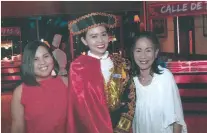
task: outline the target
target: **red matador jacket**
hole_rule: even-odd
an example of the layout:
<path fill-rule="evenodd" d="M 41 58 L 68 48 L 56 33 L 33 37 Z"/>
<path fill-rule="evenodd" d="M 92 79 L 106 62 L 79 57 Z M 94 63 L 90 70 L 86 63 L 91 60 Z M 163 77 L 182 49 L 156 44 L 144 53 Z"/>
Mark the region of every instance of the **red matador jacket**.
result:
<path fill-rule="evenodd" d="M 69 75 L 69 88 L 68 125 L 67 132 L 70 133 L 129 133 L 131 129 L 134 114 L 135 104 L 135 87 L 127 87 L 128 77 L 128 72 L 125 60 L 118 55 L 111 56 L 114 66 L 111 71 L 112 73 L 109 82 L 105 84 L 103 76 L 101 71 L 100 60 L 94 58 L 87 55 L 80 55 L 76 60 L 71 63 Z M 122 101 L 126 103 L 125 106 L 121 106 Z"/>

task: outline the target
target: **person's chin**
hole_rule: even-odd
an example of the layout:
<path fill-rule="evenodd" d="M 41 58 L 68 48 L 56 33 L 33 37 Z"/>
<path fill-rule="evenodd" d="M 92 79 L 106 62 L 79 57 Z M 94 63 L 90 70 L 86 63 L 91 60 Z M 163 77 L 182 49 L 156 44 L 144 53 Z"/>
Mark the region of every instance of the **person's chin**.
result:
<path fill-rule="evenodd" d="M 48 75 L 44 75 L 38 76 L 42 79 L 47 79 L 53 76 L 50 74 Z"/>
<path fill-rule="evenodd" d="M 150 66 L 146 65 L 139 65 L 140 70 L 146 70 L 150 68 Z"/>
<path fill-rule="evenodd" d="M 50 77 L 51 73 L 49 72 L 43 72 L 37 75 L 38 76 L 42 78 L 45 78 Z"/>
<path fill-rule="evenodd" d="M 99 50 L 98 49 L 97 54 L 102 55 L 104 55 L 106 51 L 107 50 Z"/>
<path fill-rule="evenodd" d="M 104 54 L 107 50 L 108 49 L 103 49 L 102 51 Z"/>

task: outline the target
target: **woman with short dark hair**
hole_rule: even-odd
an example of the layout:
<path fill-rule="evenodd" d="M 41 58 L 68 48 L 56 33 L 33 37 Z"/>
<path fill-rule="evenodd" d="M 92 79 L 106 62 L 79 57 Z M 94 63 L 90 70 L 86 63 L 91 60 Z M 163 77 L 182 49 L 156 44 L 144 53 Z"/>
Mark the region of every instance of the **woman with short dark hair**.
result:
<path fill-rule="evenodd" d="M 67 78 L 58 76 L 53 77 L 51 74 L 54 70 L 57 76 L 58 70 L 58 65 L 52 54 L 52 53 L 48 45 L 42 42 L 38 41 L 33 41 L 25 46 L 23 56 L 21 68 L 22 75 L 22 79 L 23 83 L 14 90 L 12 99 L 11 103 L 12 125 L 11 132 L 14 133 L 65 133 L 66 125 L 67 95 L 68 97 L 67 86 Z"/>
<path fill-rule="evenodd" d="M 55 68 L 52 69 L 56 72 L 54 73 L 58 73 L 59 69 L 58 63 L 57 62 L 54 57 L 52 53 L 52 51 L 48 45 L 40 41 L 34 41 L 32 42 L 31 42 L 25 46 L 23 55 L 22 59 L 21 70 L 21 76 L 23 83 L 25 83 L 27 85 L 32 85 L 34 86 L 40 84 L 37 81 L 37 79 L 35 71 L 35 67 L 33 67 L 36 61 L 35 56 L 37 50 L 39 46 L 40 46 L 47 50 L 48 51 L 48 55 L 50 55 L 53 60 L 54 66 L 50 66 Z"/>

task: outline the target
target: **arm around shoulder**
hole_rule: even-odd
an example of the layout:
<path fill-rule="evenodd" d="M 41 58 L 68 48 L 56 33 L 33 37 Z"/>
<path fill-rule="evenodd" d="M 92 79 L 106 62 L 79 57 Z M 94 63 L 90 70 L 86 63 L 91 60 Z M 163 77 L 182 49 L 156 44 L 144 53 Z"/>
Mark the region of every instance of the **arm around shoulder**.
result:
<path fill-rule="evenodd" d="M 14 90 L 11 102 L 11 112 L 12 122 L 11 133 L 23 133 L 25 132 L 24 117 L 24 108 L 22 104 L 21 103 L 22 87 L 22 85 L 19 86 Z"/>
<path fill-rule="evenodd" d="M 78 95 L 82 95 L 83 94 L 82 91 L 84 87 L 84 85 L 83 80 L 81 76 L 82 76 L 82 64 L 77 61 L 73 61 L 75 62 L 72 62 L 70 67 L 69 74 L 69 93 L 68 110 L 68 121 L 67 132 L 72 133 L 76 133 L 89 132 L 87 128 L 83 125 L 87 125 L 86 121 L 84 121 L 83 122 L 82 117 L 84 113 L 83 108 L 83 101 L 82 103 Z"/>

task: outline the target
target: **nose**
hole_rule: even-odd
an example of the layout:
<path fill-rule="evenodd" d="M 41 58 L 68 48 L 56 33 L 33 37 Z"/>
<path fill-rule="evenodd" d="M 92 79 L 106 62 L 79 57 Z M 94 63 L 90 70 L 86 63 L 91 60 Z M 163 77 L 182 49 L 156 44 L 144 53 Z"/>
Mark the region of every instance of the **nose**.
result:
<path fill-rule="evenodd" d="M 44 65 L 45 64 L 45 60 L 43 59 L 39 59 L 39 63 L 40 65 Z"/>
<path fill-rule="evenodd" d="M 140 52 L 140 55 L 139 55 L 141 59 L 145 58 L 145 52 Z"/>
<path fill-rule="evenodd" d="M 99 36 L 101 37 L 98 37 L 98 42 L 103 42 L 104 38 L 103 40 L 103 37 Z"/>

